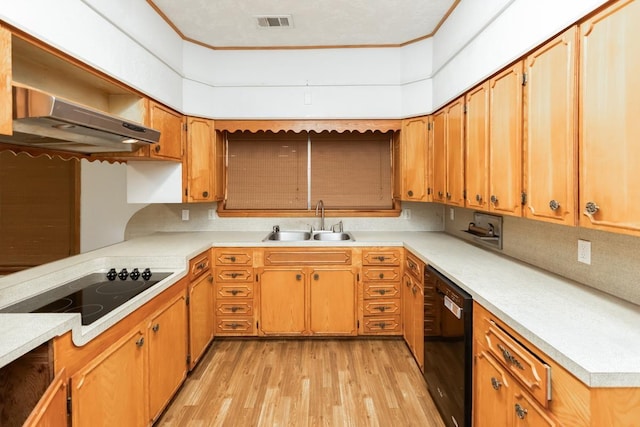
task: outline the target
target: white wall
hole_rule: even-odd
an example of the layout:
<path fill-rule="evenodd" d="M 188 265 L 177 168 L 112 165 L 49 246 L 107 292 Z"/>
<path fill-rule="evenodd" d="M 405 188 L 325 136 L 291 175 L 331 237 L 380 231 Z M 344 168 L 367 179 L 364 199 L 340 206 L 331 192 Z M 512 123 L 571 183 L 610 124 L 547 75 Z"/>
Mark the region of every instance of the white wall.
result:
<path fill-rule="evenodd" d="M 134 213 L 146 206 L 146 204 L 127 204 L 126 165 L 121 163 L 113 163 L 93 161 L 89 162 L 83 159 L 80 164 L 81 172 L 80 241 L 80 249 L 81 253 L 123 241 L 127 223 Z"/>
<path fill-rule="evenodd" d="M 434 46 L 433 105 L 436 109 L 458 96 L 501 68 L 603 4 L 607 0 L 485 0 L 481 2 L 472 0 L 462 0 L 434 37 Z"/>

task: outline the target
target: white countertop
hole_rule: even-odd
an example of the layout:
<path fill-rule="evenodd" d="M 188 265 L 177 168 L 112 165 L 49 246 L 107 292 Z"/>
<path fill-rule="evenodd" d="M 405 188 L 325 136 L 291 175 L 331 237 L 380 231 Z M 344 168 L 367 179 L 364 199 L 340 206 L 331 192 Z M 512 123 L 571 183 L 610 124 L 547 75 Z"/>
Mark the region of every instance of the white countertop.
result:
<path fill-rule="evenodd" d="M 640 387 L 640 307 L 601 292 L 439 232 L 353 232 L 356 242 L 339 242 L 339 246 L 403 246 L 444 274 L 472 295 L 474 299 L 551 357 L 590 387 Z M 73 329 L 73 340 L 78 345 L 83 345 L 181 278 L 186 275 L 189 259 L 212 246 L 241 246 L 246 247 L 293 246 L 284 242 L 261 242 L 267 232 L 194 232 L 190 233 L 160 233 L 111 246 L 0 278 L 0 308 L 90 272 L 121 266 L 161 268 L 175 272 L 172 276 L 89 326 L 80 326 L 80 316 L 76 314 L 0 314 L 0 368 L 55 336 Z M 296 242 L 294 246 L 337 246 L 337 242 Z"/>

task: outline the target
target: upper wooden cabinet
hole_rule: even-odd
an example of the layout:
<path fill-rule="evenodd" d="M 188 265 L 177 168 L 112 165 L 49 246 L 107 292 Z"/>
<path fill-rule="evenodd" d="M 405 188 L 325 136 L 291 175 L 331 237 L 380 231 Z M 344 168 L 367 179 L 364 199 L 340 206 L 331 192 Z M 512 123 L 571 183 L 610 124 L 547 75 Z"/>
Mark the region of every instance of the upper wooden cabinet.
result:
<path fill-rule="evenodd" d="M 428 182 L 429 173 L 428 160 L 429 146 L 428 117 L 424 116 L 415 118 L 403 120 L 401 133 L 400 150 L 400 154 L 401 164 L 400 165 L 402 189 L 400 193 L 400 200 L 411 201 L 429 201 Z"/>
<path fill-rule="evenodd" d="M 619 1 L 580 25 L 581 49 L 580 74 L 580 114 L 579 118 L 580 134 L 579 151 L 580 226 L 637 235 L 640 234 L 640 170 L 637 166 L 640 158 L 640 121 L 636 115 L 640 110 L 640 81 L 637 74 L 640 69 L 640 1 Z"/>
<path fill-rule="evenodd" d="M 160 159 L 182 161 L 185 134 L 184 129 L 184 118 L 181 114 L 153 101 L 150 101 L 149 112 L 149 126 L 160 131 L 160 141 L 150 149 L 150 157 Z"/>
<path fill-rule="evenodd" d="M 186 189 L 185 194 L 187 202 L 209 202 L 222 200 L 224 188 L 223 178 L 224 174 L 223 165 L 223 139 L 221 134 L 215 131 L 213 120 L 190 117 L 187 120 L 187 143 L 186 166 L 187 175 L 185 183 Z"/>
<path fill-rule="evenodd" d="M 0 24 L 0 134 L 12 134 L 12 96 L 11 87 L 12 77 L 11 32 Z"/>
<path fill-rule="evenodd" d="M 464 97 L 460 97 L 433 115 L 433 139 L 432 148 L 433 192 L 432 197 L 433 201 L 438 201 L 457 206 L 464 206 L 464 104 Z"/>
<path fill-rule="evenodd" d="M 489 187 L 490 193 L 489 210 L 498 214 L 517 216 L 521 215 L 522 199 L 522 105 L 523 63 L 519 61 L 489 80 Z"/>
<path fill-rule="evenodd" d="M 489 204 L 489 185 L 488 174 L 489 144 L 489 83 L 488 81 L 469 91 L 465 96 L 466 108 L 465 124 L 466 132 L 465 157 L 465 182 L 466 194 L 465 207 L 481 210 L 488 210 Z"/>
<path fill-rule="evenodd" d="M 524 215 L 529 218 L 569 225 L 575 225 L 577 196 L 577 99 L 576 95 L 577 35 L 577 27 L 573 27 L 528 56 L 525 61 L 525 84 L 524 101 L 526 128 L 524 135 L 524 175 L 523 184 L 526 197 Z"/>

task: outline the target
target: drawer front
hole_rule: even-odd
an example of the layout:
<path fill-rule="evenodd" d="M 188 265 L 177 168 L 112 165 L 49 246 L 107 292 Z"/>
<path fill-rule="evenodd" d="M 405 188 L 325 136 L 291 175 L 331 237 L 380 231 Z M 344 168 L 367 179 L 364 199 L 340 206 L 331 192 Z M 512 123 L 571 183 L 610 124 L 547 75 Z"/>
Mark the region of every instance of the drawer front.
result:
<path fill-rule="evenodd" d="M 241 316 L 248 316 L 253 315 L 253 302 L 250 300 L 236 299 L 238 300 L 225 300 L 227 299 L 216 302 L 216 316 L 223 317 L 232 315 Z"/>
<path fill-rule="evenodd" d="M 216 270 L 216 281 L 220 283 L 221 282 L 228 282 L 232 283 L 237 282 L 253 282 L 253 268 L 242 268 L 222 267 L 218 267 Z"/>
<path fill-rule="evenodd" d="M 400 267 L 363 267 L 363 281 L 396 281 L 400 279 Z"/>
<path fill-rule="evenodd" d="M 227 248 L 225 249 L 214 249 L 215 257 L 215 261 L 216 265 L 252 265 L 253 259 L 253 251 L 249 250 L 239 249 L 234 248 L 232 249 Z"/>
<path fill-rule="evenodd" d="M 395 315 L 400 313 L 400 309 L 401 305 L 399 299 L 394 299 L 392 300 L 372 300 L 364 302 L 364 315 Z"/>
<path fill-rule="evenodd" d="M 243 317 L 225 316 L 223 317 L 218 317 L 216 321 L 216 335 L 254 335 L 255 333 L 254 322 L 252 317 Z"/>
<path fill-rule="evenodd" d="M 253 298 L 253 283 L 240 283 L 234 284 L 220 283 L 216 283 L 216 296 L 218 299 L 235 298 Z"/>
<path fill-rule="evenodd" d="M 399 288 L 400 290 L 400 282 L 386 283 L 364 282 L 364 298 L 367 299 L 382 298 L 386 298 L 386 299 L 399 297 L 400 295 Z"/>
<path fill-rule="evenodd" d="M 316 266 L 331 265 L 352 265 L 352 251 L 347 249 L 293 249 L 280 249 L 276 250 L 264 249 L 264 266 L 297 266 L 312 265 Z"/>
<path fill-rule="evenodd" d="M 406 271 L 410 273 L 413 277 L 422 283 L 423 281 L 423 276 L 424 268 L 425 264 L 417 258 L 408 252 L 405 259 L 405 267 Z"/>
<path fill-rule="evenodd" d="M 490 353 L 513 374 L 516 378 L 520 380 L 524 389 L 531 393 L 538 402 L 547 408 L 551 398 L 551 384 L 550 379 L 551 371 L 551 367 L 543 362 L 533 353 L 514 339 L 490 320 L 483 321 L 483 333 L 485 341 Z"/>
<path fill-rule="evenodd" d="M 210 252 L 209 250 L 193 258 L 190 262 L 189 272 L 189 280 L 193 281 L 200 276 L 209 270 L 211 263 Z"/>
<path fill-rule="evenodd" d="M 364 334 L 390 335 L 401 334 L 400 319 L 400 315 L 394 315 L 392 316 L 380 316 L 364 317 Z"/>
<path fill-rule="evenodd" d="M 400 250 L 363 250 L 363 265 L 400 265 Z"/>

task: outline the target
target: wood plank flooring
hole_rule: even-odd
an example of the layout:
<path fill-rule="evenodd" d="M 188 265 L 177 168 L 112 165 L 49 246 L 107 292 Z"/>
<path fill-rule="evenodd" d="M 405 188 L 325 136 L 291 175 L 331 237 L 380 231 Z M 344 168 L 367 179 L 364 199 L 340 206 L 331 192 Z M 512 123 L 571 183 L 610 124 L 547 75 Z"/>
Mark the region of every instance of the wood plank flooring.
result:
<path fill-rule="evenodd" d="M 203 359 L 192 373 L 156 425 L 161 427 L 186 426 L 421 426 L 445 427 L 426 388 L 422 375 L 403 341 L 392 339 L 316 339 L 256 340 L 222 339 L 214 342 Z"/>

